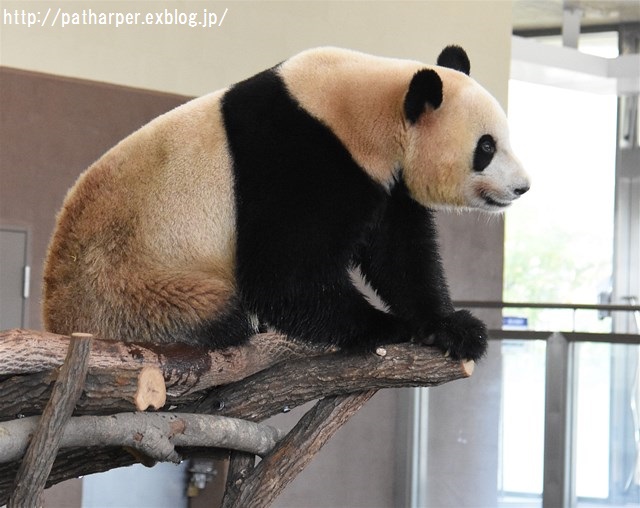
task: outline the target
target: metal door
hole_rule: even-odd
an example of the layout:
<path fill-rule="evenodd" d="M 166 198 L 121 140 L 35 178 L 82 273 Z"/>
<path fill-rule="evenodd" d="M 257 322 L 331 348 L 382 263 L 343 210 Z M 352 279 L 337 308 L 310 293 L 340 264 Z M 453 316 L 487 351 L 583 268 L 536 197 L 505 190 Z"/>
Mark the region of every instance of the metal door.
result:
<path fill-rule="evenodd" d="M 29 296 L 29 275 L 30 271 L 27 261 L 27 242 L 28 236 L 26 230 L 0 228 L 0 329 L 21 328 L 28 326 L 26 314 L 27 308 L 27 300 Z"/>

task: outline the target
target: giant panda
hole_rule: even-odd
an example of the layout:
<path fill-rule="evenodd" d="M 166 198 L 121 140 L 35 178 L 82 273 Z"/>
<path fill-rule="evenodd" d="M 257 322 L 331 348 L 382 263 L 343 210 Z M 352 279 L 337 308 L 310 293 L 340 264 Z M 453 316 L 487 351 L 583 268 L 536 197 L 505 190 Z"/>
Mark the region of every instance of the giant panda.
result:
<path fill-rule="evenodd" d="M 455 359 L 479 359 L 486 350 L 487 334 L 484 324 L 467 311 L 454 311 L 441 265 L 434 223 L 434 210 L 445 208 L 501 211 L 528 190 L 530 181 L 510 148 L 506 118 L 496 100 L 468 75 L 470 66 L 465 50 L 451 45 L 441 52 L 435 67 L 414 61 L 378 57 L 339 48 L 310 49 L 231 87 L 191 101 L 155 119 L 115 146 L 84 172 L 66 196 L 50 245 L 45 266 L 43 307 L 45 327 L 55 333 L 90 332 L 104 338 L 136 342 L 170 343 L 181 342 L 217 348 L 240 344 L 258 330 L 271 329 L 301 341 L 338 346 L 346 350 L 367 350 L 380 344 L 412 340 L 437 346 Z M 360 273 L 387 307 L 377 309 L 354 283 L 354 273 Z"/>

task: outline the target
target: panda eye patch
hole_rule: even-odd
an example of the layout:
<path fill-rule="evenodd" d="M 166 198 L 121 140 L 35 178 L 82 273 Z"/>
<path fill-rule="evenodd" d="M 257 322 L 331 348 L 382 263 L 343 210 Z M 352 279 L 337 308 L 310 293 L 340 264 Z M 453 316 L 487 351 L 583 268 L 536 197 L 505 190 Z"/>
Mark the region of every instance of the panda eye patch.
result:
<path fill-rule="evenodd" d="M 496 144 L 494 138 L 490 135 L 486 134 L 479 139 L 475 150 L 473 162 L 473 170 L 477 172 L 483 171 L 491 162 L 496 151 Z"/>

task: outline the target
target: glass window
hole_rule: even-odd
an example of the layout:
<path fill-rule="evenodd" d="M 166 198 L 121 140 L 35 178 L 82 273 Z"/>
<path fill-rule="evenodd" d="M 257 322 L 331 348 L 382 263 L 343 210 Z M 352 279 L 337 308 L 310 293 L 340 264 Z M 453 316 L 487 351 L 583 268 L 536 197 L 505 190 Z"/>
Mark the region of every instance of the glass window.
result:
<path fill-rule="evenodd" d="M 611 344 L 580 343 L 574 345 L 576 362 L 576 404 L 575 453 L 575 488 L 578 498 L 609 499 L 609 459 L 611 451 L 610 446 L 610 416 Z"/>
<path fill-rule="evenodd" d="M 513 147 L 533 177 L 532 191 L 507 213 L 506 226 L 504 301 L 551 303 L 604 303 L 612 285 L 617 107 L 616 97 L 513 81 L 510 85 L 509 113 Z M 572 365 L 570 421 L 570 478 L 572 506 L 587 507 L 604 506 L 640 506 L 640 425 L 637 408 L 640 397 L 638 346 L 601 343 L 576 343 L 570 350 Z M 540 375 L 544 376 L 544 348 L 531 343 L 503 342 L 503 406 L 501 414 L 501 462 L 499 483 L 503 506 L 540 506 L 542 485 L 540 454 L 540 412 L 544 413 L 544 405 L 539 399 Z M 611 319 L 604 312 L 537 309 L 509 309 L 504 315 L 526 319 L 527 328 L 535 330 L 560 331 L 611 332 Z M 581 37 L 581 50 L 601 56 L 616 57 L 616 38 L 607 33 Z"/>
<path fill-rule="evenodd" d="M 540 506 L 543 483 L 545 379 L 545 363 L 546 345 L 544 341 L 503 340 L 501 349 L 503 374 L 502 401 L 500 424 L 500 439 L 499 498 L 502 506 L 510 506 L 513 501 L 530 500 L 529 506 Z"/>
<path fill-rule="evenodd" d="M 568 471 L 563 479 L 568 488 L 569 502 L 561 508 L 640 508 L 640 348 L 634 344 L 612 344 L 612 320 L 606 311 L 510 307 L 503 310 L 503 337 L 508 339 L 491 341 L 487 359 L 474 384 L 452 384 L 431 392 L 416 423 L 428 429 L 426 473 L 420 479 L 425 484 L 417 506 L 469 506 L 539 508 L 561 491 L 553 483 L 565 468 L 556 443 L 567 443 Z M 532 177 L 532 190 L 507 212 L 505 224 L 505 263 L 503 301 L 510 302 L 581 304 L 607 303 L 612 290 L 614 249 L 614 209 L 616 170 L 617 97 L 579 91 L 579 84 L 566 89 L 513 80 L 510 84 L 509 111 L 513 148 Z M 605 57 L 617 57 L 617 34 L 582 35 L 580 50 Z M 550 340 L 513 340 L 504 330 L 548 331 Z M 564 342 L 569 335 L 551 333 L 574 331 L 603 334 L 603 342 Z M 443 411 L 474 416 L 472 424 L 458 422 L 453 427 L 440 417 Z M 545 428 L 562 431 L 545 442 Z"/>
<path fill-rule="evenodd" d="M 613 250 L 613 227 L 617 107 L 616 98 L 511 80 L 509 94 L 509 115 L 513 149 L 532 176 L 532 189 L 506 213 L 504 295 L 504 301 L 570 303 L 597 303 L 598 293 L 609 289 L 611 282 Z M 572 330 L 573 313 L 532 309 L 528 314 L 530 327 L 547 330 Z M 608 331 L 610 324 L 599 323 L 597 313 L 580 313 L 578 326 L 585 331 Z"/>

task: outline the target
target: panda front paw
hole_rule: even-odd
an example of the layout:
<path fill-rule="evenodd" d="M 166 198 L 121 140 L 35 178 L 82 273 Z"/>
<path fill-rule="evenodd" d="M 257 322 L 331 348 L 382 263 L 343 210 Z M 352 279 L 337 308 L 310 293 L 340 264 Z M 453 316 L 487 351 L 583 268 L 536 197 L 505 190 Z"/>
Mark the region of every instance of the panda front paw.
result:
<path fill-rule="evenodd" d="M 453 360 L 470 360 L 477 361 L 485 355 L 487 348 L 488 333 L 485 324 L 466 310 L 459 310 L 447 316 L 440 321 L 436 329 L 425 342 L 425 343 L 434 345 L 450 356 Z"/>

